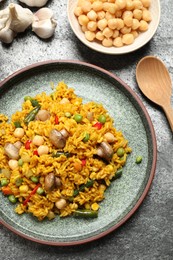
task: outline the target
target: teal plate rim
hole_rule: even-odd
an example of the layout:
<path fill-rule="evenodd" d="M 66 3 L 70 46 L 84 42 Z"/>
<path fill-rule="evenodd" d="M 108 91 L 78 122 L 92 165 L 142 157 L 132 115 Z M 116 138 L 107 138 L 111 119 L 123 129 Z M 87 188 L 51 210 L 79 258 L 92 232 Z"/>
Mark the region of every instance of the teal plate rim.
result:
<path fill-rule="evenodd" d="M 87 74 L 86 78 L 92 76 L 96 77 L 100 82 L 104 81 L 100 88 L 105 93 L 104 85 L 108 84 L 110 88 L 112 87 L 112 91 L 116 90 L 117 91 L 116 95 L 120 98 L 125 97 L 132 106 L 132 110 L 134 110 L 139 120 L 135 118 L 142 127 L 144 134 L 146 137 L 145 143 L 146 147 L 148 161 L 145 168 L 140 172 L 144 171 L 144 179 L 140 188 L 140 192 L 137 191 L 136 196 L 125 211 L 117 217 L 116 221 L 112 220 L 104 225 L 99 229 L 84 234 L 68 236 L 65 238 L 43 235 L 32 232 L 28 229 L 25 230 L 20 221 L 18 225 L 2 212 L 4 211 L 0 208 L 0 223 L 19 236 L 38 243 L 57 246 L 69 246 L 82 244 L 90 242 L 105 236 L 118 228 L 130 218 L 140 206 L 147 194 L 151 186 L 155 173 L 157 158 L 157 146 L 155 133 L 153 125 L 149 115 L 145 107 L 140 99 L 134 91 L 130 87 L 114 74 L 106 70 L 95 65 L 80 61 L 74 60 L 49 60 L 47 61 L 39 62 L 28 66 L 21 69 L 8 76 L 7 78 L 0 82 L 0 99 L 3 98 L 4 93 L 14 89 L 16 84 L 19 84 L 34 76 L 36 80 L 39 73 L 43 74 L 53 70 L 56 73 L 61 70 L 70 70 L 71 76 L 78 72 L 77 78 L 80 74 L 80 71 L 83 74 Z M 86 97 L 90 99 L 89 90 L 84 93 L 89 95 Z M 91 222 L 86 222 L 86 227 L 90 226 Z M 124 101 L 122 101 L 116 106 L 118 107 Z M 107 92 L 111 90 L 107 88 Z M 83 222 L 79 221 L 79 225 Z M 94 96 L 97 100 L 97 95 Z M 114 215 L 109 217 L 114 218 Z M 128 117 L 130 114 L 126 113 Z M 73 83 L 75 82 L 76 78 L 75 78 Z M 95 84 L 94 80 L 92 84 Z M 82 91 L 86 91 L 83 88 Z M 128 162 L 126 168 L 128 168 Z M 127 180 L 123 180 L 125 183 Z M 115 101 L 113 100 L 113 105 Z M 129 126 L 127 125 L 127 130 Z M 111 95 L 111 91 L 109 95 Z M 92 224 L 90 228 L 92 228 Z M 120 209 L 121 211 L 121 204 Z"/>

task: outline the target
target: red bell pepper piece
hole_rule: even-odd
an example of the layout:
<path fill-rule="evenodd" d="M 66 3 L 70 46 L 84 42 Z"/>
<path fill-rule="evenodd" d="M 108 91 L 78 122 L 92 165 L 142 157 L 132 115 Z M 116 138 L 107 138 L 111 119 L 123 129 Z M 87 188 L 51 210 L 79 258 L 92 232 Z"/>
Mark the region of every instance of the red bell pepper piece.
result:
<path fill-rule="evenodd" d="M 33 154 L 38 156 L 39 155 L 37 150 L 34 150 Z"/>
<path fill-rule="evenodd" d="M 28 197 L 24 200 L 23 204 L 24 206 L 27 205 L 27 204 L 32 196 L 36 193 L 37 189 L 42 185 L 40 183 L 36 185 L 34 189 L 33 189 Z"/>
<path fill-rule="evenodd" d="M 57 115 L 55 117 L 55 124 L 58 124 L 59 123 L 59 119 Z"/>
<path fill-rule="evenodd" d="M 102 128 L 103 124 L 99 122 L 98 122 L 93 125 L 93 126 L 99 130 Z"/>
<path fill-rule="evenodd" d="M 32 142 L 31 140 L 27 140 L 25 144 L 25 149 L 29 150 L 30 148 L 30 146 Z"/>
<path fill-rule="evenodd" d="M 82 159 L 81 162 L 82 162 L 82 166 L 85 166 L 86 164 L 86 159 Z"/>

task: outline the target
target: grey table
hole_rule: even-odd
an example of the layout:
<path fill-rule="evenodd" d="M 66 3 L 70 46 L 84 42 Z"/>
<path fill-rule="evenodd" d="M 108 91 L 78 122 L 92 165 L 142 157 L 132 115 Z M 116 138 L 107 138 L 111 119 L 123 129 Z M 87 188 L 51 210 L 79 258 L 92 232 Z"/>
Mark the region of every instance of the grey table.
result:
<path fill-rule="evenodd" d="M 146 99 L 139 90 L 135 78 L 135 70 L 137 62 L 143 57 L 147 55 L 155 55 L 162 59 L 168 68 L 169 72 L 173 75 L 173 29 L 172 22 L 173 4 L 172 0 L 161 0 L 161 18 L 159 28 L 151 41 L 141 49 L 133 53 L 122 56 L 114 56 L 104 55 L 90 50 L 86 47 L 76 38 L 71 29 L 67 20 L 66 5 L 66 0 L 52 0 L 46 5 L 53 9 L 58 22 L 55 35 L 51 40 L 45 41 L 40 40 L 30 31 L 21 35 L 14 40 L 13 44 L 6 46 L 0 43 L 0 80 L 4 79 L 10 74 L 23 67 L 39 61 L 54 59 L 71 59 L 79 60 L 94 64 L 112 72 L 118 76 L 132 88 L 142 100 L 148 111 L 154 126 L 157 139 L 158 151 L 158 158 L 156 172 L 150 191 L 142 204 L 135 214 L 122 226 L 116 231 L 97 241 L 75 247 L 54 247 L 38 244 L 22 238 L 16 235 L 2 226 L 0 226 L 0 259 L 7 260 L 19 259 L 55 260 L 71 259 L 76 260 L 80 259 L 87 260 L 105 259 L 116 260 L 169 260 L 173 259 L 173 139 L 172 133 L 162 110 Z M 4 1 L 3 5 L 5 6 L 11 1 Z M 173 105 L 173 94 L 172 96 L 172 107 Z M 12 1 L 16 3 L 19 1 Z"/>

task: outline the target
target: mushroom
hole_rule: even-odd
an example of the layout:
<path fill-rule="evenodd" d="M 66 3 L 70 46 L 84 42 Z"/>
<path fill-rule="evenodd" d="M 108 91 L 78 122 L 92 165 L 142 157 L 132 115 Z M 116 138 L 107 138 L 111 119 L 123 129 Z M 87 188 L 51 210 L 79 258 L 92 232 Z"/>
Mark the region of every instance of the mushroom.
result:
<path fill-rule="evenodd" d="M 45 186 L 45 190 L 47 191 L 50 191 L 54 188 L 55 184 L 55 176 L 53 172 L 49 173 L 45 178 L 45 184 L 44 182 Z"/>
<path fill-rule="evenodd" d="M 10 143 L 6 143 L 4 147 L 5 154 L 11 159 L 15 159 L 15 160 L 19 159 L 19 150 L 15 145 Z"/>
<path fill-rule="evenodd" d="M 60 178 L 56 177 L 55 178 L 55 185 L 57 188 L 61 186 L 61 182 Z"/>
<path fill-rule="evenodd" d="M 107 161 L 110 161 L 112 159 L 113 153 L 113 149 L 112 147 L 108 142 L 104 141 L 105 142 L 101 142 L 100 145 L 97 150 L 97 155 L 103 158 Z"/>
<path fill-rule="evenodd" d="M 56 130 L 57 129 L 52 129 L 49 135 L 49 138 L 53 145 L 57 148 L 64 148 L 66 144 L 66 140 L 69 135 L 67 131 L 64 129 L 60 131 Z"/>

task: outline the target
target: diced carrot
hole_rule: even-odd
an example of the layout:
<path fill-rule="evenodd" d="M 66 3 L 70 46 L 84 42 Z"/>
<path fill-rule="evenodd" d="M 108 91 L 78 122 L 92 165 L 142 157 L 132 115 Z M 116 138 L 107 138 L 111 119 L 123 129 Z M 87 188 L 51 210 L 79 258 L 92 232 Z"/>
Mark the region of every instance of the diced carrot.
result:
<path fill-rule="evenodd" d="M 2 191 L 4 195 L 9 195 L 13 194 L 13 193 L 10 187 L 8 186 L 4 186 L 3 188 L 2 186 Z"/>
<path fill-rule="evenodd" d="M 77 171 L 81 171 L 82 169 L 82 164 L 78 162 L 74 162 L 74 167 Z"/>

